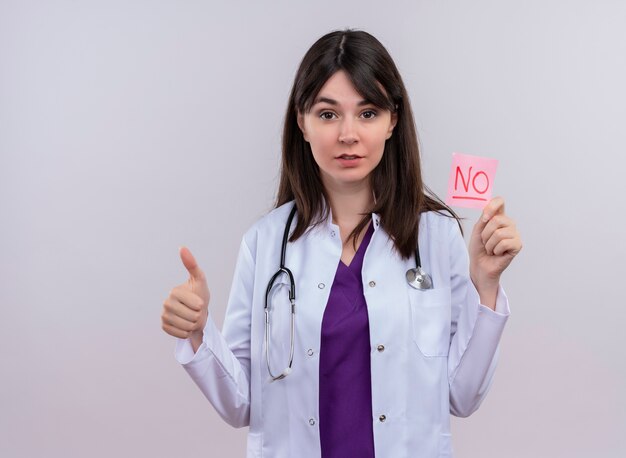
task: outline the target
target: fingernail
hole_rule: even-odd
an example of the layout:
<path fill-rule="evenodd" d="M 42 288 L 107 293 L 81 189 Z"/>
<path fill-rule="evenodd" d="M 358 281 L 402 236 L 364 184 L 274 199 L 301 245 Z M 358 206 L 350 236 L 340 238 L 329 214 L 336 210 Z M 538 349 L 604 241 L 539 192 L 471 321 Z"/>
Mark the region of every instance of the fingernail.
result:
<path fill-rule="evenodd" d="M 484 214 L 482 216 L 482 220 L 483 222 L 487 222 L 489 219 L 488 215 Z"/>

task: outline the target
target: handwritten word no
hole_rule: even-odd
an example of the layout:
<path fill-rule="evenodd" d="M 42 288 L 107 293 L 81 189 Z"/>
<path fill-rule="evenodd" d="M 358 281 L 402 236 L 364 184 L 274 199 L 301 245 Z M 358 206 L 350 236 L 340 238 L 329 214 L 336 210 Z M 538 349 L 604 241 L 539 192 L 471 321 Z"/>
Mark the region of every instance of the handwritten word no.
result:
<path fill-rule="evenodd" d="M 448 186 L 448 192 L 446 202 L 449 205 L 473 208 L 483 208 L 491 198 L 492 188 L 498 161 L 494 159 L 468 155 L 457 153 L 453 153 L 452 164 Z"/>
<path fill-rule="evenodd" d="M 473 189 L 476 193 L 483 195 L 489 190 L 490 181 L 488 175 L 482 170 L 474 174 L 472 179 L 472 171 L 473 167 L 469 167 L 468 175 L 466 181 L 461 167 L 457 165 L 454 188 L 455 192 L 459 189 L 458 186 L 459 177 L 460 177 L 465 194 L 469 191 L 470 182 Z M 453 195 L 452 199 L 465 199 L 486 201 L 487 199 L 483 197 L 478 197 L 463 195 Z M 481 179 L 477 186 L 477 180 L 480 176 L 485 178 Z M 484 187 L 480 188 L 481 180 Z"/>

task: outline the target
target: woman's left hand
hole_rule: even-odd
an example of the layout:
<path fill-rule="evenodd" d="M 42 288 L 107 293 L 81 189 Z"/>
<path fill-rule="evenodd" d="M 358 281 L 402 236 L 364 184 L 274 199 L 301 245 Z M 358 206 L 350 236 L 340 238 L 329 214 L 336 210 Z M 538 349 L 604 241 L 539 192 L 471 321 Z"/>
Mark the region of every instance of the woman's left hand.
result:
<path fill-rule="evenodd" d="M 520 251 L 522 247 L 521 237 L 512 219 L 505 214 L 505 207 L 503 198 L 495 197 L 484 207 L 482 215 L 474 226 L 469 245 L 470 267 L 470 276 L 481 297 L 481 303 L 495 308 L 495 298 L 502 273 Z"/>

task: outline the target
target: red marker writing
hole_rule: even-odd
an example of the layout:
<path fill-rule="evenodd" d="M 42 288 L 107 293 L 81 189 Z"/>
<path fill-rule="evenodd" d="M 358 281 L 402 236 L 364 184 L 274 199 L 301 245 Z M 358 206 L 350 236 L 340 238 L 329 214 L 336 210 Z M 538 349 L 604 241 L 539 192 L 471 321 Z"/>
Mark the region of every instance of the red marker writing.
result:
<path fill-rule="evenodd" d="M 492 189 L 498 162 L 497 160 L 488 158 L 457 153 L 453 153 L 452 164 L 449 181 L 446 203 L 451 206 L 474 208 L 478 208 L 482 209 L 492 197 Z"/>

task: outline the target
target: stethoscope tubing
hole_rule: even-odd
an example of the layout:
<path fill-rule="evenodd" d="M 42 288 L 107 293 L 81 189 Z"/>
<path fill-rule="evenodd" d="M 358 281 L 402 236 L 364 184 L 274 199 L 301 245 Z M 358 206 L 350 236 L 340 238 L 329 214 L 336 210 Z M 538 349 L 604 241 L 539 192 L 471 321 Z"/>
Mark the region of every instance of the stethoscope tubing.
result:
<path fill-rule="evenodd" d="M 285 266 L 286 251 L 291 225 L 297 210 L 295 203 L 286 222 L 283 236 L 281 250 L 279 270 L 273 275 L 268 283 L 265 296 L 264 312 L 265 314 L 265 333 L 266 359 L 268 371 L 272 381 L 283 379 L 291 372 L 292 368 L 294 352 L 295 324 L 296 288 L 294 276 L 290 269 Z M 290 347 L 290 351 L 288 367 L 278 375 L 274 375 L 271 369 L 270 356 L 270 326 L 271 326 L 269 301 L 270 293 L 275 281 L 281 275 L 288 275 L 290 284 L 289 297 L 291 306 Z M 409 285 L 415 289 L 420 290 L 425 290 L 432 289 L 432 278 L 421 268 L 421 259 L 419 249 L 419 244 L 416 245 L 415 258 L 416 268 L 407 270 L 406 278 Z"/>

